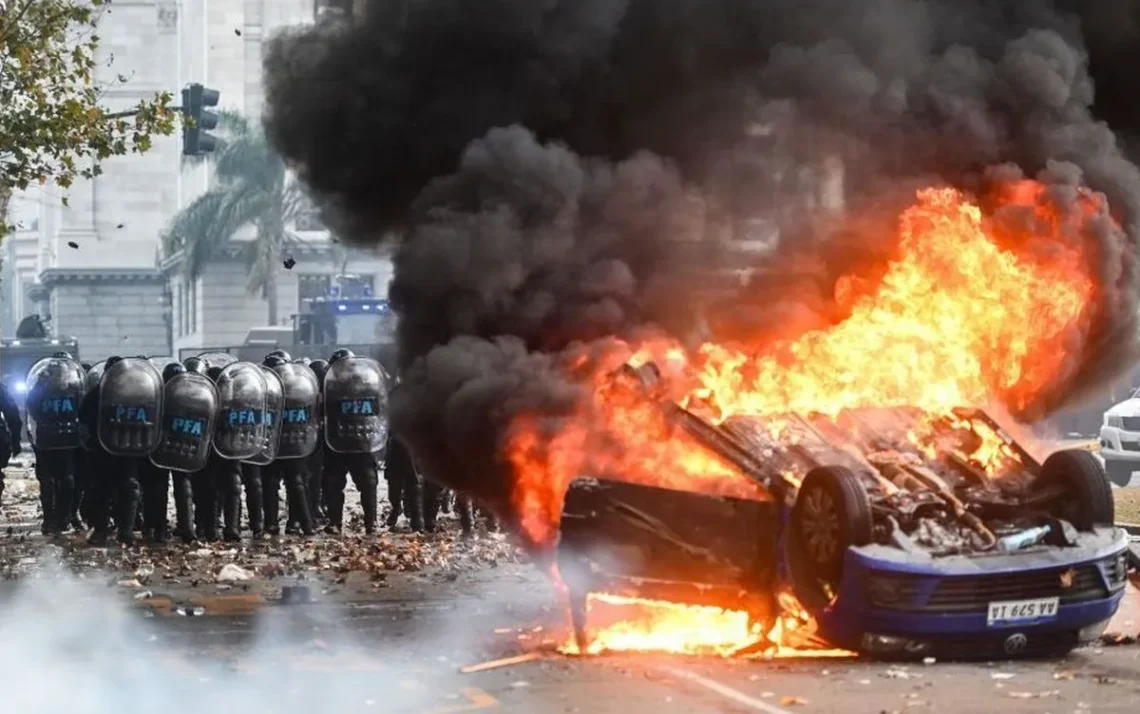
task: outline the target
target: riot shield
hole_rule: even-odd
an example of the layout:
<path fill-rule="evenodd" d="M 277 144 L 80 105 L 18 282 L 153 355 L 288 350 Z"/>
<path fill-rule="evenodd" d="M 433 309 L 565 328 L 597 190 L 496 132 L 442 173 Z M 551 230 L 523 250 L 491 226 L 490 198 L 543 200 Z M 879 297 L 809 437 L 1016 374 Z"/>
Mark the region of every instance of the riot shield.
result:
<path fill-rule="evenodd" d="M 101 383 L 101 379 L 106 367 L 106 360 L 103 360 L 94 364 L 87 372 L 87 389 L 95 389 Z"/>
<path fill-rule="evenodd" d="M 220 415 L 213 436 L 213 449 L 222 459 L 243 461 L 251 459 L 258 455 L 264 446 L 265 432 L 264 416 L 267 388 L 265 377 L 260 366 L 247 362 L 235 362 L 223 368 L 217 379 Z"/>
<path fill-rule="evenodd" d="M 100 381 L 99 412 L 97 431 L 100 444 L 112 456 L 139 457 L 148 456 L 159 443 L 164 387 L 161 375 L 152 363 L 142 357 L 122 358 L 104 370 Z"/>
<path fill-rule="evenodd" d="M 284 398 L 279 422 L 281 431 L 277 459 L 291 459 L 306 458 L 314 452 L 319 442 L 319 419 L 320 393 L 316 375 L 304 364 L 292 363 L 277 366 L 275 370 L 282 382 Z"/>
<path fill-rule="evenodd" d="M 27 388 L 26 398 L 27 426 L 31 441 L 38 451 L 78 448 L 81 444 L 78 415 L 81 403 L 86 390 L 86 376 L 81 364 L 74 359 L 50 357 L 39 361 L 30 369 L 25 381 Z"/>
<path fill-rule="evenodd" d="M 199 359 L 205 361 L 209 367 L 226 367 L 238 361 L 237 357 L 225 352 L 205 352 L 198 355 Z"/>
<path fill-rule="evenodd" d="M 361 357 L 349 357 L 336 360 L 329 365 L 324 381 L 324 419 L 326 444 L 333 451 L 339 453 L 375 453 L 383 448 L 388 433 L 387 410 L 387 377 L 380 365 L 374 360 Z"/>
<path fill-rule="evenodd" d="M 161 433 L 158 446 L 150 457 L 151 462 L 159 468 L 188 473 L 199 471 L 206 466 L 219 411 L 219 400 L 217 387 L 204 375 L 191 372 L 174 375 L 165 385 Z"/>
<path fill-rule="evenodd" d="M 246 460 L 247 463 L 263 466 L 271 464 L 277 457 L 279 447 L 280 431 L 280 423 L 283 401 L 283 383 L 275 371 L 266 367 L 262 366 L 267 388 L 266 394 L 264 415 L 265 435 L 261 451 L 254 457 Z"/>

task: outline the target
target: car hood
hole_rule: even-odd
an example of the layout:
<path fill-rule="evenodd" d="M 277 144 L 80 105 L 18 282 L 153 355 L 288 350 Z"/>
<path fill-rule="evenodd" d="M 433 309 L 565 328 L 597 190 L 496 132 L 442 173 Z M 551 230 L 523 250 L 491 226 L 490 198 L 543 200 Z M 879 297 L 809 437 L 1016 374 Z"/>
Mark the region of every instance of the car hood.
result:
<path fill-rule="evenodd" d="M 1118 416 L 1123 417 L 1140 416 L 1140 399 L 1133 398 L 1124 401 L 1113 406 L 1105 412 L 1105 416 Z"/>

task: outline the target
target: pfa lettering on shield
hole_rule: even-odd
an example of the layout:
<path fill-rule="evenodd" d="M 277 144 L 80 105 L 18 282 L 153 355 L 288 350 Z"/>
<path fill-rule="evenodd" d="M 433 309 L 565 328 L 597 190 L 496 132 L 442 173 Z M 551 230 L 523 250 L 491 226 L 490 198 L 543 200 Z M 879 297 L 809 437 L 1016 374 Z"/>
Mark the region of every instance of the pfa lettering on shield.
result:
<path fill-rule="evenodd" d="M 205 421 L 201 419 L 174 417 L 171 424 L 171 432 L 178 435 L 199 437 L 203 436 L 205 428 Z"/>
<path fill-rule="evenodd" d="M 226 415 L 226 423 L 228 427 L 243 426 L 256 426 L 262 423 L 262 412 L 259 410 L 244 409 L 240 410 L 229 410 Z"/>
<path fill-rule="evenodd" d="M 372 416 L 378 414 L 378 407 L 375 399 L 345 399 L 340 401 L 340 414 L 347 416 Z"/>
<path fill-rule="evenodd" d="M 73 398 L 64 397 L 64 398 L 43 399 L 40 403 L 40 412 L 46 414 L 73 414 L 77 412 Z"/>
<path fill-rule="evenodd" d="M 120 405 L 114 407 L 113 416 L 114 421 L 121 423 L 128 423 L 145 424 L 149 423 L 147 411 L 146 407 L 134 406 L 126 406 Z"/>
<path fill-rule="evenodd" d="M 296 408 L 294 409 L 286 409 L 282 411 L 281 420 L 283 424 L 300 424 L 298 425 L 308 424 L 310 420 L 309 410 L 306 408 Z"/>

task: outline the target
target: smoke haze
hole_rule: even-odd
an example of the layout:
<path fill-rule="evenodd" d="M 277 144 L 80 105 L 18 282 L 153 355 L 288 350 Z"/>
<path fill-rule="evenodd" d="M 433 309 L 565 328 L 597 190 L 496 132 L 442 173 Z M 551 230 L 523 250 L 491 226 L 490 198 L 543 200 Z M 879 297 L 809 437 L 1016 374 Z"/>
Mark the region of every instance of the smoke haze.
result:
<path fill-rule="evenodd" d="M 1137 3 L 964 0 L 496 0 L 474 4 L 454 0 L 374 1 L 361 24 L 331 22 L 282 34 L 271 43 L 266 58 L 267 134 L 316 195 L 331 227 L 351 243 L 373 245 L 399 234 L 391 298 L 399 313 L 403 386 L 392 402 L 393 420 L 433 473 L 502 506 L 503 480 L 494 478 L 497 448 L 517 414 L 539 415 L 554 427 L 581 399 L 572 369 L 621 356 L 620 338 L 659 329 L 683 340 L 699 339 L 707 328 L 697 308 L 713 285 L 699 277 L 726 261 L 717 241 L 724 228 L 763 217 L 779 228 L 780 247 L 758 267 L 772 272 L 737 298 L 731 331 L 755 337 L 778 323 L 815 327 L 838 319 L 830 296 L 836 275 L 873 273 L 892 252 L 893 222 L 921 184 L 951 183 L 987 197 L 1000 179 L 1030 175 L 1050 185 L 1046 198 L 1063 216 L 1074 212 L 1080 184 L 1106 195 L 1113 216 L 1100 211 L 1055 241 L 1079 241 L 1097 278 L 1098 298 L 1062 378 L 1020 417 L 1035 419 L 1119 372 L 1135 355 L 1140 176 L 1113 129 L 1132 132 L 1140 119 L 1120 97 L 1130 89 L 1115 62 L 1136 51 Z M 816 188 L 837 159 L 843 164 L 846 207 L 841 222 Z M 1090 46 L 1095 65 L 1109 79 L 1104 111 L 1119 124 L 1112 127 L 1093 113 L 1098 96 L 1089 69 Z M 1025 216 L 997 215 L 997 223 L 1025 221 Z"/>

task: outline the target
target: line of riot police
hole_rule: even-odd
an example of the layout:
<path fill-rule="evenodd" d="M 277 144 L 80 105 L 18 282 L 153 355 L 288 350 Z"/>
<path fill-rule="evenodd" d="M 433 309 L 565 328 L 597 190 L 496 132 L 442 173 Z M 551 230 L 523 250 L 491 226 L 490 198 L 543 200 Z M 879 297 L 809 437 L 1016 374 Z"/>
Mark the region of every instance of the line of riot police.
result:
<path fill-rule="evenodd" d="M 121 542 L 131 544 L 140 528 L 150 541 L 168 540 L 168 498 L 173 480 L 176 535 L 185 542 L 240 539 L 243 491 L 249 527 L 255 537 L 281 533 L 280 488 L 286 491 L 286 534 L 312 534 L 320 524 L 331 534 L 343 529 L 344 490 L 350 475 L 361 496 L 365 533 L 376 532 L 378 515 L 378 466 L 387 457 L 385 472 L 392 508 L 386 525 L 393 528 L 404 513 L 414 530 L 432 530 L 447 494 L 418 474 L 409 451 L 389 432 L 387 416 L 388 376 L 378 362 L 340 349 L 328 361 L 297 359 L 278 349 L 257 365 L 219 352 L 162 364 L 142 357 L 113 357 L 91 367 L 62 352 L 33 365 L 27 380 L 28 429 L 34 449 L 44 515 L 43 532 L 50 535 L 90 526 L 90 543 L 103 545 L 115 531 Z M 457 503 L 465 533 L 474 529 L 474 508 L 467 499 Z"/>

